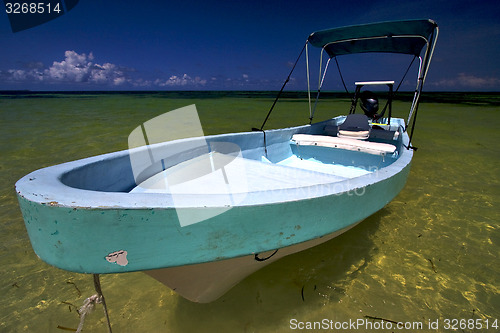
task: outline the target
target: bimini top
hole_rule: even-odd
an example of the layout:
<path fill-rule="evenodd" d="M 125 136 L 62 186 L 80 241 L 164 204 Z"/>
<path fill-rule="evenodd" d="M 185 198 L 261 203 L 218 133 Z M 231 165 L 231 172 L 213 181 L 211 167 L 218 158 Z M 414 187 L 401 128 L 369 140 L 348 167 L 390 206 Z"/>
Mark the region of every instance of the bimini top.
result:
<path fill-rule="evenodd" d="M 314 32 L 308 37 L 308 42 L 314 46 L 324 48 L 330 57 L 341 55 L 357 53 L 378 52 L 396 53 L 409 54 L 418 56 L 425 45 L 432 45 L 435 30 L 438 25 L 432 20 L 428 19 L 426 20 L 413 20 L 384 22 L 330 29 Z"/>

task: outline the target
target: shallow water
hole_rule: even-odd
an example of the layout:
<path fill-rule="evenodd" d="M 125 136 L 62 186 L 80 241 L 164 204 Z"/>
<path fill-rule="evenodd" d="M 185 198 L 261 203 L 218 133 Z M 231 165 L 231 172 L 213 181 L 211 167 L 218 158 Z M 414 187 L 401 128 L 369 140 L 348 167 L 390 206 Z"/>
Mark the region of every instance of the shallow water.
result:
<path fill-rule="evenodd" d="M 381 320 L 365 316 L 418 325 L 406 330 L 362 326 L 348 329 L 331 329 L 340 332 L 445 332 L 446 319 L 464 320 L 471 326 L 457 327 L 459 332 L 499 332 L 500 328 L 484 328 L 500 318 L 500 158 L 500 105 L 487 102 L 499 96 L 481 96 L 481 103 L 439 103 L 439 96 L 421 105 L 414 142 L 420 149 L 415 153 L 411 172 L 406 187 L 391 203 L 347 233 L 315 248 L 284 258 L 247 278 L 218 300 L 209 304 L 195 304 L 184 299 L 143 273 L 100 276 L 114 332 L 291 332 L 295 323 L 332 322 L 339 324 L 365 319 L 373 325 L 381 325 Z M 0 119 L 3 126 L 0 145 L 0 261 L 2 306 L 0 310 L 0 332 L 64 332 L 63 328 L 77 328 L 79 320 L 76 310 L 94 291 L 91 276 L 62 271 L 39 260 L 31 248 L 14 192 L 14 183 L 25 174 L 41 167 L 126 148 L 128 134 L 141 123 L 165 112 L 191 104 L 196 104 L 205 134 L 241 131 L 259 127 L 274 99 L 258 94 L 245 96 L 226 94 L 69 94 L 0 96 Z M 267 128 L 295 125 L 306 122 L 309 116 L 304 99 L 289 98 L 281 102 L 271 117 Z M 348 101 L 324 100 L 318 112 L 319 119 L 348 111 Z M 102 306 L 98 307 L 85 321 L 85 332 L 106 332 L 106 327 Z M 438 329 L 429 328 L 429 321 L 438 323 Z M 403 102 L 396 102 L 395 109 L 399 109 Z"/>

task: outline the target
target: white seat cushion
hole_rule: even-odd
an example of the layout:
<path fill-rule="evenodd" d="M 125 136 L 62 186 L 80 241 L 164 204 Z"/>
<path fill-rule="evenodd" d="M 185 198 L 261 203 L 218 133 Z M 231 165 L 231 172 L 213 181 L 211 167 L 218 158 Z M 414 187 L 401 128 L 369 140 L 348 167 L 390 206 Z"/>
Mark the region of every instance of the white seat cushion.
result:
<path fill-rule="evenodd" d="M 347 138 L 357 139 L 361 139 L 363 140 L 368 138 L 370 134 L 370 131 L 355 131 L 339 130 L 338 133 L 338 137 Z"/>
<path fill-rule="evenodd" d="M 292 136 L 292 141 L 299 145 L 321 146 L 324 147 L 336 148 L 367 153 L 377 155 L 383 155 L 395 153 L 396 147 L 391 144 L 372 142 L 349 138 L 341 137 L 335 137 L 318 135 L 300 134 L 296 134 Z"/>

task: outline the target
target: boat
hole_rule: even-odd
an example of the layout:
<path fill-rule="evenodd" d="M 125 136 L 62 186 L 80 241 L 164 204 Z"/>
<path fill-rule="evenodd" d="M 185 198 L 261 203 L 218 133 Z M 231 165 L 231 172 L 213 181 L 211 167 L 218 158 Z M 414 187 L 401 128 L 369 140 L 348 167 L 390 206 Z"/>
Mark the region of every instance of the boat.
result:
<path fill-rule="evenodd" d="M 438 35 L 438 26 L 433 20 L 409 20 L 375 23 L 317 31 L 309 35 L 297 61 L 305 51 L 308 62 L 308 47 L 317 47 L 326 61 L 325 69 L 320 69 L 320 80 L 314 103 L 309 89 L 309 122 L 299 126 L 268 130 L 264 128 L 275 102 L 261 127 L 248 132 L 203 136 L 166 138 L 153 131 L 172 123 L 183 131 L 182 121 L 192 116 L 195 125 L 189 134 L 198 133 L 195 106 L 189 106 L 150 120 L 137 127 L 129 137 L 129 149 L 52 166 L 35 171 L 21 178 L 15 185 L 20 207 L 33 249 L 43 261 L 60 269 L 86 274 L 106 274 L 144 271 L 188 300 L 204 303 L 216 300 L 250 274 L 283 257 L 323 243 L 347 231 L 388 204 L 405 186 L 415 148 L 412 141 L 419 101 Z M 391 116 L 395 81 L 356 81 L 351 107 L 344 115 L 313 123 L 314 113 L 330 61 L 342 56 L 368 52 L 404 54 L 418 61 L 415 91 L 407 120 Z M 378 107 L 379 99 L 371 90 L 384 88 L 387 100 L 384 108 Z M 292 69 L 278 96 L 289 81 Z"/>

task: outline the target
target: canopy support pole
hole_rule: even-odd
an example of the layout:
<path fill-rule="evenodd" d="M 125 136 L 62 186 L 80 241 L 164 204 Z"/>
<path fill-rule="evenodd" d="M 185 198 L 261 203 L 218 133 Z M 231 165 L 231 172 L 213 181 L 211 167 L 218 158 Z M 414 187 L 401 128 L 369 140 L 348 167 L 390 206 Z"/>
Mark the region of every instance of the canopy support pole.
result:
<path fill-rule="evenodd" d="M 316 98 L 315 101 L 313 110 L 311 115 L 309 124 L 311 124 L 315 113 L 321 90 L 328 68 L 331 58 L 329 58 L 325 66 L 325 68 L 322 76 L 319 85 Z"/>
<path fill-rule="evenodd" d="M 419 56 L 420 62 L 419 71 L 418 76 L 417 85 L 407 124 L 405 131 L 406 131 L 409 125 L 411 119 L 413 115 L 413 118 L 409 137 L 409 141 L 407 149 L 417 150 L 418 148 L 411 145 L 416 122 L 417 113 L 418 113 L 419 100 L 427 74 L 429 67 L 433 54 L 439 32 L 437 25 L 435 29 L 432 33 L 428 43 L 427 44 L 427 48 L 423 60 Z"/>
<path fill-rule="evenodd" d="M 306 72 L 307 80 L 308 98 L 308 104 L 309 108 L 310 118 L 312 117 L 311 98 L 310 82 L 310 78 L 309 61 L 308 46 L 306 42 L 306 50 L 305 48 L 306 54 Z"/>

